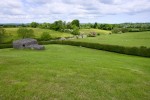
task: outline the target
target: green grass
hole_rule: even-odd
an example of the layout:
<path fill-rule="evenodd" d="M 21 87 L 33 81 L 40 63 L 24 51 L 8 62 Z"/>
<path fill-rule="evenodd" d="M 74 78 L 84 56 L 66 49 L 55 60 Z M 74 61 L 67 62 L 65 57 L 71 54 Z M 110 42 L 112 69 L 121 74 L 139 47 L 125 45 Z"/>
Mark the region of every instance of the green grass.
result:
<path fill-rule="evenodd" d="M 80 32 L 86 34 L 90 34 L 88 33 L 95 32 L 101 34 L 108 34 L 112 32 L 110 31 L 97 29 L 80 29 Z"/>
<path fill-rule="evenodd" d="M 0 50 L 0 100 L 42 100 L 53 99 L 70 100 L 74 99 L 79 100 L 113 100 L 111 99 L 118 100 L 148 100 L 150 97 L 150 59 L 141 57 L 131 56 L 114 53 L 91 49 L 80 47 L 69 46 L 59 45 L 47 45 L 46 50 L 42 51 L 25 50 L 3 49 Z"/>
<path fill-rule="evenodd" d="M 71 34 L 67 33 L 60 32 L 47 29 L 33 28 L 27 28 L 29 29 L 33 29 L 35 36 L 35 37 L 39 38 L 43 32 L 48 32 L 53 38 L 58 37 L 66 37 L 73 36 Z M 7 33 L 10 34 L 15 37 L 17 36 L 17 32 L 18 28 L 5 28 Z"/>
<path fill-rule="evenodd" d="M 96 43 L 107 44 L 116 45 L 127 46 L 134 47 L 132 46 L 138 47 L 143 46 L 150 47 L 150 31 L 146 32 L 133 32 L 118 34 L 106 35 L 102 35 L 95 37 L 89 37 L 89 38 L 74 40 L 76 41 L 89 42 Z"/>

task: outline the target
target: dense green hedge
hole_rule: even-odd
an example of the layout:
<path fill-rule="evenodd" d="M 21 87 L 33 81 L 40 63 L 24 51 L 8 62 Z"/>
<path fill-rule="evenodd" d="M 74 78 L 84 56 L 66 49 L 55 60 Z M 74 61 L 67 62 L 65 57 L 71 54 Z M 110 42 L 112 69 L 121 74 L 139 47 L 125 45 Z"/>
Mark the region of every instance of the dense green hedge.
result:
<path fill-rule="evenodd" d="M 79 46 L 90 48 L 95 49 L 108 51 L 113 52 L 124 54 L 133 55 L 146 57 L 150 57 L 150 48 L 148 48 L 143 46 L 139 47 L 127 47 L 123 46 L 111 45 L 104 44 L 94 43 L 83 42 L 69 41 L 41 41 L 38 43 L 43 45 L 50 44 L 62 44 L 66 45 Z M 0 44 L 0 49 L 7 48 L 12 48 L 12 44 Z"/>
<path fill-rule="evenodd" d="M 42 44 L 62 44 L 67 45 L 80 46 L 94 49 L 103 50 L 113 52 L 124 54 L 133 55 L 146 57 L 150 57 L 150 48 L 144 47 L 145 46 L 137 47 L 127 47 L 123 46 L 111 45 L 104 44 L 94 43 L 83 42 L 69 41 L 47 41 L 43 42 L 45 41 L 39 43 Z"/>
<path fill-rule="evenodd" d="M 12 48 L 13 47 L 12 44 L 0 44 L 0 49 L 7 48 Z"/>

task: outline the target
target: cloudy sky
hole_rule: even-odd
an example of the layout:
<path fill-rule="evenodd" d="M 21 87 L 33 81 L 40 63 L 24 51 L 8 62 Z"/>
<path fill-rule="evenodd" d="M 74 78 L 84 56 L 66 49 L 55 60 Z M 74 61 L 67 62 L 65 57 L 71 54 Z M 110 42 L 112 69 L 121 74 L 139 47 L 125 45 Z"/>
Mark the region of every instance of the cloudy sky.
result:
<path fill-rule="evenodd" d="M 33 21 L 42 23 L 43 22 L 52 22 L 56 20 L 61 20 L 70 21 L 74 19 L 79 19 L 81 23 L 86 23 L 91 22 L 91 23 L 95 22 L 104 23 L 113 23 L 134 22 L 150 22 L 150 0 L 1 0 L 0 5 L 0 23 L 28 23 Z"/>

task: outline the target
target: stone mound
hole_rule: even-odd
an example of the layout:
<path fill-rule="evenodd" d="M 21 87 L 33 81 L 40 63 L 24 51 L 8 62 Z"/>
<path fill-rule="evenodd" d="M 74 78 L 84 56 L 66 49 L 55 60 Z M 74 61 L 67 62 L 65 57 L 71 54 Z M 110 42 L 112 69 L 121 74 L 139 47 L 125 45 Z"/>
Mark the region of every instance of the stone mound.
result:
<path fill-rule="evenodd" d="M 44 46 L 40 45 L 39 46 L 37 40 L 29 38 L 25 38 L 27 39 L 22 39 L 14 41 L 13 42 L 13 48 L 18 49 L 32 49 L 39 50 L 43 50 L 46 48 Z"/>

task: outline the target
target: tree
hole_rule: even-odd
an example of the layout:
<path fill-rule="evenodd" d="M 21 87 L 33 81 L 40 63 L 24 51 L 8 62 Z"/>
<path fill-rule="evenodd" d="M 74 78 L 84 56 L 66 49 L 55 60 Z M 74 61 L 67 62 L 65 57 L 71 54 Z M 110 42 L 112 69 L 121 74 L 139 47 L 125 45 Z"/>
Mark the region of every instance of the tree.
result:
<path fill-rule="evenodd" d="M 35 22 L 32 22 L 30 25 L 30 27 L 36 28 L 39 24 Z"/>
<path fill-rule="evenodd" d="M 98 25 L 96 21 L 93 26 L 93 28 L 97 28 Z"/>
<path fill-rule="evenodd" d="M 46 41 L 51 39 L 51 37 L 49 33 L 47 32 L 43 32 L 41 36 L 41 40 Z"/>
<path fill-rule="evenodd" d="M 33 38 L 34 36 L 34 31 L 31 29 L 23 28 L 19 28 L 17 31 L 18 37 L 23 38 Z"/>
<path fill-rule="evenodd" d="M 71 24 L 76 26 L 79 27 L 80 27 L 80 23 L 79 20 L 76 19 L 72 21 Z"/>
<path fill-rule="evenodd" d="M 71 33 L 74 35 L 79 35 L 80 34 L 79 29 L 77 26 L 73 25 L 73 31 Z"/>
<path fill-rule="evenodd" d="M 51 23 L 51 29 L 52 29 L 56 31 L 61 31 L 63 28 L 63 23 L 60 19 L 59 21 L 55 21 L 52 25 Z"/>
<path fill-rule="evenodd" d="M 5 29 L 4 28 L 0 28 L 0 43 L 2 43 L 5 35 L 6 33 Z"/>

